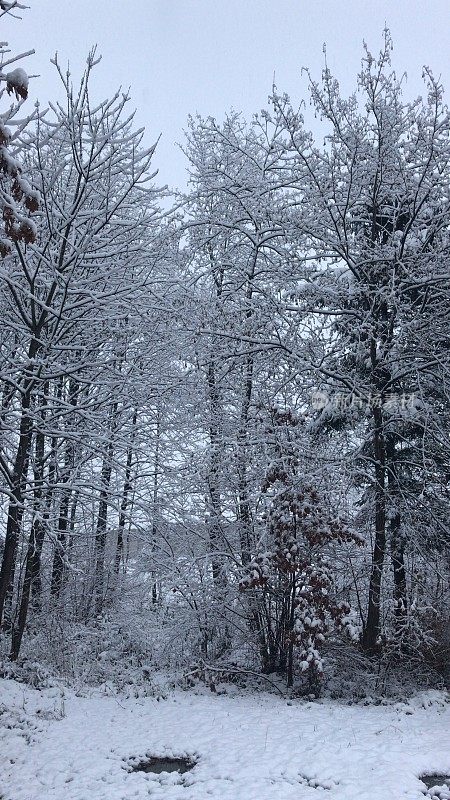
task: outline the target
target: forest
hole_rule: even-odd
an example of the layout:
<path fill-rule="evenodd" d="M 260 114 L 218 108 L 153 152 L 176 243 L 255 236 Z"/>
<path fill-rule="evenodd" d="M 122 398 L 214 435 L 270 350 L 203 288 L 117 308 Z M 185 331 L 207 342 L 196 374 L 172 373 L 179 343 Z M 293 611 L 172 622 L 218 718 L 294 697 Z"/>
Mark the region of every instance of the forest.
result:
<path fill-rule="evenodd" d="M 1 43 L 0 108 L 0 674 L 7 679 L 56 674 L 71 683 L 150 692 L 159 673 L 185 689 L 204 682 L 213 693 L 230 683 L 311 697 L 362 697 L 418 688 L 442 688 L 449 681 L 450 461 L 450 121 L 441 83 L 425 68 L 423 97 L 411 101 L 391 64 L 392 39 L 386 29 L 377 56 L 365 47 L 353 95 L 344 97 L 326 62 L 321 76 L 308 75 L 309 97 L 321 135 L 312 135 L 299 108 L 274 84 L 266 107 L 249 119 L 224 109 L 224 119 L 190 116 L 182 146 L 188 175 L 187 189 L 170 190 L 153 165 L 155 149 L 135 123 L 131 97 L 121 90 L 105 101 L 94 102 L 98 52 L 90 51 L 81 78 L 53 61 L 65 99 L 30 108 L 25 57 Z M 0 17 L 22 7 L 19 2 L 2 0 Z"/>

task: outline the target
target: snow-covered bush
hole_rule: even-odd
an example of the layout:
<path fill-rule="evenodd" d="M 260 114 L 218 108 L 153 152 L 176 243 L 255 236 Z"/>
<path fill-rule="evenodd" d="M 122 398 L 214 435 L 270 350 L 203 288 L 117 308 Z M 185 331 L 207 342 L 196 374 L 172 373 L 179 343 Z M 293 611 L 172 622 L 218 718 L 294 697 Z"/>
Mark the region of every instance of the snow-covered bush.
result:
<path fill-rule="evenodd" d="M 278 452 L 267 472 L 263 490 L 268 500 L 266 541 L 270 549 L 255 555 L 241 581 L 241 591 L 261 589 L 266 604 L 268 624 L 268 643 L 275 641 L 277 649 L 272 651 L 272 669 L 277 665 L 287 672 L 288 686 L 292 686 L 294 675 L 294 646 L 301 671 L 307 676 L 310 688 L 317 688 L 317 683 L 323 676 L 323 663 L 320 651 L 324 642 L 334 631 L 348 627 L 350 608 L 348 602 L 338 599 L 331 561 L 327 556 L 331 545 L 360 545 L 363 540 L 344 523 L 337 514 L 332 514 L 317 491 L 300 472 L 295 443 L 289 439 L 290 430 L 296 425 L 292 414 L 283 414 L 273 411 L 278 434 L 277 445 Z"/>

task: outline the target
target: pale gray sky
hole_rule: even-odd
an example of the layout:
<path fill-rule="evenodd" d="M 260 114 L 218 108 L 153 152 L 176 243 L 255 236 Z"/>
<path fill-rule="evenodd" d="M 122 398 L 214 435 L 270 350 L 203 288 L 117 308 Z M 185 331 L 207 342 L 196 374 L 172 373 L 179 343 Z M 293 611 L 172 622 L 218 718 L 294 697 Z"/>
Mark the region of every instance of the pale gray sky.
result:
<path fill-rule="evenodd" d="M 450 0 L 29 0 L 30 8 L 19 22 L 1 21 L 0 38 L 8 40 L 14 51 L 34 48 L 37 54 L 24 64 L 28 72 L 41 73 L 31 86 L 31 96 L 44 102 L 58 94 L 58 78 L 49 61 L 57 49 L 62 64 L 70 61 L 74 79 L 79 75 L 89 47 L 96 43 L 103 59 L 96 71 L 95 92 L 98 99 L 110 96 L 118 86 L 131 87 L 138 123 L 146 127 L 148 145 L 162 132 L 155 163 L 159 170 L 158 183 L 181 186 L 185 182 L 184 158 L 174 144 L 181 139 L 187 115 L 195 112 L 220 118 L 231 108 L 242 110 L 247 117 L 265 105 L 274 75 L 279 90 L 287 92 L 296 103 L 306 96 L 305 81 L 301 76 L 301 66 L 308 66 L 318 78 L 323 65 L 323 42 L 327 43 L 327 61 L 346 92 L 351 92 L 361 59 L 363 38 L 374 53 L 378 53 L 385 24 L 391 29 L 395 46 L 393 64 L 397 71 L 408 73 L 407 93 L 412 96 L 423 92 L 421 73 L 423 64 L 428 64 L 446 87 L 450 86 L 449 32 L 450 28 Z"/>

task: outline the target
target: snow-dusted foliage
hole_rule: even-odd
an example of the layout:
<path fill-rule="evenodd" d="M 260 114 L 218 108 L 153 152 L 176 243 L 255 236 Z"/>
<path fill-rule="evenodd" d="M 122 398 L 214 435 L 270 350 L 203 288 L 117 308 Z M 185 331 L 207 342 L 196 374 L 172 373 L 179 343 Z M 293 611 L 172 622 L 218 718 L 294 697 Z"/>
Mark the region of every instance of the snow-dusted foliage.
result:
<path fill-rule="evenodd" d="M 328 400 L 316 419 L 316 429 L 356 431 L 348 449 L 365 514 L 372 518 L 373 552 L 363 644 L 372 653 L 380 643 L 382 611 L 381 592 L 385 558 L 390 551 L 393 579 L 394 614 L 398 632 L 408 624 L 406 553 L 427 551 L 432 539 L 444 549 L 449 547 L 448 530 L 442 512 L 448 502 L 446 461 L 448 457 L 446 400 L 449 374 L 448 339 L 443 320 L 448 299 L 449 213 L 448 111 L 442 100 L 442 88 L 427 69 L 424 74 L 428 100 L 408 103 L 402 99 L 402 85 L 390 68 L 391 43 L 388 32 L 378 59 L 366 51 L 356 96 L 343 100 L 337 82 L 326 67 L 321 85 L 311 80 L 311 100 L 329 130 L 326 148 L 315 147 L 285 98 L 274 97 L 276 119 L 283 118 L 290 141 L 282 158 L 291 173 L 293 212 L 291 218 L 293 235 L 311 248 L 314 258 L 301 269 L 310 291 L 297 297 L 298 307 L 314 315 L 316 308 L 325 322 L 315 356 L 321 391 Z"/>
<path fill-rule="evenodd" d="M 355 94 L 345 100 L 327 66 L 320 81 L 310 80 L 311 102 L 327 134 L 324 143 L 316 142 L 287 96 L 274 91 L 267 109 L 247 121 L 233 111 L 220 123 L 211 118 L 190 117 L 184 148 L 190 184 L 168 209 L 152 168 L 154 149 L 135 126 L 127 94 L 94 103 L 95 51 L 78 87 L 54 60 L 65 95 L 64 104 L 53 103 L 25 140 L 25 122 L 15 119 L 27 95 L 27 75 L 4 52 L 0 78 L 3 102 L 12 103 L 0 120 L 0 194 L 4 226 L 1 248 L 0 441 L 0 578 L 1 654 L 26 672 L 36 660 L 72 679 L 144 692 L 148 676 L 162 668 L 212 685 L 250 675 L 279 688 L 281 681 L 301 691 L 344 693 L 352 681 L 386 692 L 393 668 L 436 684 L 448 677 L 449 430 L 450 182 L 449 117 L 439 82 L 425 70 L 426 99 L 408 102 L 390 63 L 391 43 L 387 32 L 378 58 L 366 51 Z"/>
<path fill-rule="evenodd" d="M 37 231 L 35 222 L 30 218 L 30 214 L 38 210 L 39 204 L 39 194 L 24 174 L 21 159 L 22 141 L 24 132 L 37 115 L 33 114 L 20 118 L 23 103 L 27 100 L 29 80 L 26 71 L 21 67 L 13 65 L 34 51 L 12 56 L 7 43 L 1 41 L 0 46 L 0 209 L 3 222 L 3 229 L 0 233 L 0 257 L 5 258 L 12 250 L 14 242 L 30 243 L 35 241 Z M 20 2 L 8 2 L 0 5 L 0 17 L 25 8 Z"/>
<path fill-rule="evenodd" d="M 12 655 L 18 653 L 31 595 L 40 606 L 42 590 L 41 549 L 51 542 L 54 550 L 49 578 L 53 603 L 60 597 L 67 565 L 66 546 L 72 546 L 71 525 L 75 526 L 77 505 L 85 511 L 86 482 L 100 498 L 94 529 L 95 570 L 90 579 L 90 602 L 99 612 L 104 598 L 103 566 L 106 537 L 106 518 L 113 461 L 121 450 L 128 464 L 131 441 L 111 439 L 121 429 L 133 436 L 135 419 L 131 386 L 123 394 L 124 372 L 131 378 L 125 358 L 131 358 L 138 340 L 132 310 L 139 292 L 147 291 L 156 254 L 151 250 L 159 227 L 149 167 L 154 148 L 141 148 L 142 131 L 132 130 L 132 117 L 124 113 L 129 98 L 120 94 L 94 108 L 89 102 L 89 79 L 95 64 L 93 53 L 77 94 L 61 72 L 67 95 L 67 107 L 55 107 L 53 119 L 40 122 L 36 139 L 28 152 L 28 166 L 40 191 L 45 209 L 33 251 L 18 248 L 18 257 L 4 261 L 3 422 L 3 454 L 12 467 L 4 470 L 5 495 L 8 499 L 0 588 L 0 609 L 12 623 L 13 636 Z M 13 586 L 17 554 L 26 524 L 28 531 L 19 606 L 12 619 L 8 589 Z M 130 488 L 130 468 L 126 466 L 121 507 L 124 517 Z"/>
<path fill-rule="evenodd" d="M 288 685 L 293 686 L 294 674 L 294 645 L 297 650 L 300 671 L 308 674 L 311 687 L 323 676 L 322 646 L 328 636 L 344 624 L 350 613 L 350 607 L 346 601 L 337 599 L 332 564 L 329 556 L 332 545 L 361 544 L 361 540 L 327 505 L 315 487 L 310 485 L 307 477 L 302 471 L 298 456 L 300 441 L 292 435 L 300 421 L 289 412 L 280 413 L 276 408 L 271 411 L 274 455 L 264 480 L 263 492 L 269 502 L 266 514 L 267 533 L 264 539 L 265 551 L 256 555 L 249 565 L 240 585 L 242 590 L 258 588 L 263 590 L 267 630 L 265 638 L 272 669 L 280 662 L 287 665 Z"/>

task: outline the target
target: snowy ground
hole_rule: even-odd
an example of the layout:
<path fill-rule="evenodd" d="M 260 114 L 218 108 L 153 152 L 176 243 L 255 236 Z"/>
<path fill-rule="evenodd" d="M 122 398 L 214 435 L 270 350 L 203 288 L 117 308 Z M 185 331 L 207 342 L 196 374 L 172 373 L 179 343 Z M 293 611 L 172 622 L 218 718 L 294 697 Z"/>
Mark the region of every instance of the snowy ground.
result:
<path fill-rule="evenodd" d="M 334 702 L 313 703 L 295 700 L 291 703 L 274 696 L 222 696 L 177 692 L 160 701 L 152 698 L 134 699 L 98 695 L 76 697 L 72 692 L 50 689 L 39 692 L 11 681 L 0 680 L 0 797 L 4 800 L 169 800 L 357 800 L 419 800 L 426 789 L 417 777 L 424 772 L 450 773 L 450 706 L 439 692 L 423 694 L 406 704 L 387 706 L 347 706 Z M 149 755 L 191 755 L 199 763 L 186 775 L 131 773 L 125 768 L 129 759 Z"/>

